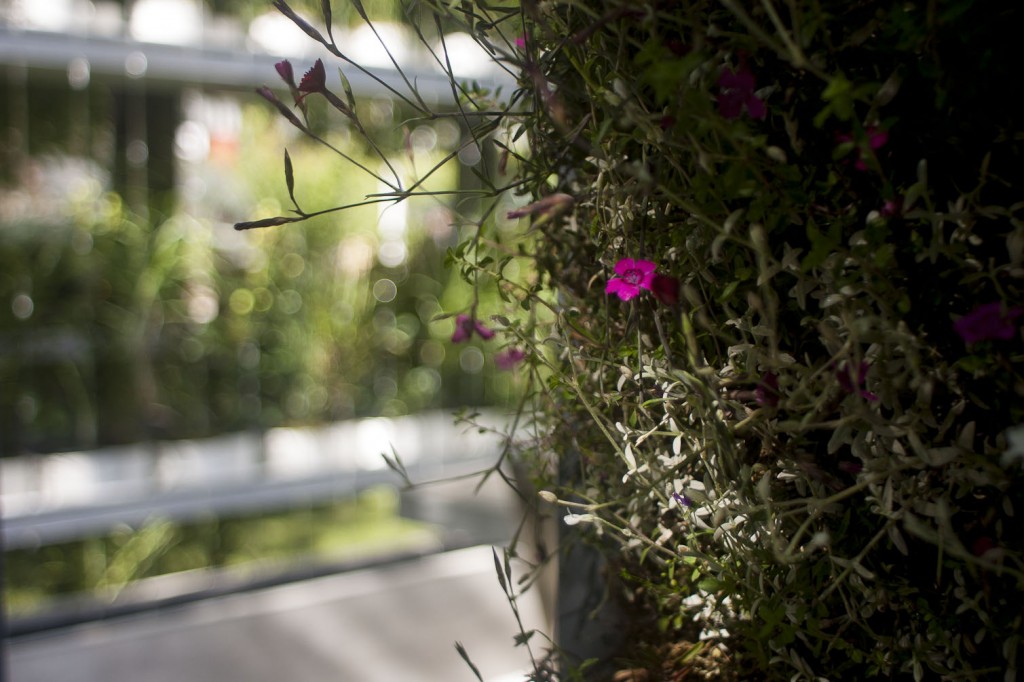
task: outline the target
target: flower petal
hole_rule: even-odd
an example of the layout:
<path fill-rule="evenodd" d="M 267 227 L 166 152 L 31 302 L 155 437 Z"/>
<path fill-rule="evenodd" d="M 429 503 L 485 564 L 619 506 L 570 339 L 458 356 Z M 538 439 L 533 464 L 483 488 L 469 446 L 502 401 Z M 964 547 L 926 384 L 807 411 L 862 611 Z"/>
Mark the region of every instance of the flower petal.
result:
<path fill-rule="evenodd" d="M 489 340 L 495 336 L 495 332 L 477 320 L 473 320 L 473 328 L 478 335 L 485 340 Z"/>
<path fill-rule="evenodd" d="M 510 348 L 505 351 L 499 353 L 494 356 L 494 362 L 497 367 L 502 370 L 511 370 L 524 359 L 526 355 L 524 351 L 518 348 Z"/>
<path fill-rule="evenodd" d="M 619 275 L 624 275 L 631 270 L 636 269 L 634 260 L 630 258 L 625 258 L 619 260 L 614 267 L 614 271 Z"/>
<path fill-rule="evenodd" d="M 468 340 L 471 336 L 473 327 L 471 318 L 465 314 L 461 314 L 456 317 L 455 324 L 455 329 L 451 339 L 452 342 L 457 343 Z"/>
<path fill-rule="evenodd" d="M 326 89 L 326 74 L 324 65 L 321 59 L 317 59 L 313 66 L 304 74 L 298 86 L 299 91 L 307 93 L 322 92 Z"/>
<path fill-rule="evenodd" d="M 634 269 L 638 270 L 645 274 L 645 275 L 654 273 L 657 267 L 654 262 L 646 260 L 634 260 Z"/>
<path fill-rule="evenodd" d="M 616 278 L 609 280 L 606 286 L 606 293 L 617 295 L 620 299 L 626 301 L 631 299 L 640 293 L 640 287 L 629 283 L 622 279 Z"/>
<path fill-rule="evenodd" d="M 759 120 L 763 119 L 766 115 L 767 111 L 764 101 L 758 97 L 751 95 L 746 102 L 747 109 L 749 114 L 752 119 Z"/>

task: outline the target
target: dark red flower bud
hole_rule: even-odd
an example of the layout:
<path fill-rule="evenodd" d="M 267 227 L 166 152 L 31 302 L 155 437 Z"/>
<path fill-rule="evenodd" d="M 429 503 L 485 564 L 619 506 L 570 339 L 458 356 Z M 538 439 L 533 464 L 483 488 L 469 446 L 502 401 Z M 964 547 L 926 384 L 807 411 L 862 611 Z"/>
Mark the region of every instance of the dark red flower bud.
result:
<path fill-rule="evenodd" d="M 651 283 L 650 289 L 655 298 L 661 303 L 668 306 L 674 306 L 679 302 L 680 292 L 680 283 L 676 278 L 659 274 L 655 274 Z"/>
<path fill-rule="evenodd" d="M 283 60 L 276 63 L 275 68 L 282 80 L 291 87 L 295 87 L 293 70 L 292 66 L 288 60 Z"/>

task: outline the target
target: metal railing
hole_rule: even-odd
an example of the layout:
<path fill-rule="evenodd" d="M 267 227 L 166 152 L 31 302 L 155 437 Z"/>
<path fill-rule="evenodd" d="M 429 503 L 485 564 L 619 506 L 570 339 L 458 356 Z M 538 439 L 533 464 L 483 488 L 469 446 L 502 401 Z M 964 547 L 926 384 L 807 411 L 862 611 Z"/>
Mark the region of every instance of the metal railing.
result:
<path fill-rule="evenodd" d="M 401 477 L 387 466 L 382 454 L 397 453 L 413 482 L 448 478 L 486 469 L 498 460 L 503 444 L 500 435 L 479 432 L 478 428 L 454 424 L 450 413 L 436 412 L 404 417 L 354 420 L 317 427 L 272 429 L 264 434 L 242 433 L 201 440 L 161 442 L 101 450 L 15 457 L 0 460 L 0 506 L 3 510 L 2 541 L 6 549 L 40 546 L 102 534 L 122 523 L 136 528 L 154 516 L 182 523 L 212 515 L 223 516 L 284 509 L 349 497 L 368 487 L 387 482 L 401 484 Z M 501 418 L 492 414 L 485 422 L 497 426 Z"/>

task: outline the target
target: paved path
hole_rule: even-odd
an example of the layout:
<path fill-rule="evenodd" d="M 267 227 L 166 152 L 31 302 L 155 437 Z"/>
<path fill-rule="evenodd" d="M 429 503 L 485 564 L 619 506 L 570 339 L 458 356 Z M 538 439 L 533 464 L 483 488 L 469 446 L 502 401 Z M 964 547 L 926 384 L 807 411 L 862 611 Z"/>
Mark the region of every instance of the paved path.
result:
<path fill-rule="evenodd" d="M 522 681 L 530 665 L 524 649 L 514 647 L 515 620 L 497 582 L 491 547 L 475 547 L 399 563 L 193 603 L 144 614 L 81 625 L 12 640 L 7 644 L 10 682 L 370 682 L 471 682 L 476 679 L 454 649 L 454 642 L 462 641 L 486 682 Z M 519 602 L 527 627 L 545 628 L 539 593 L 531 590 Z M 533 639 L 542 648 L 542 638 Z"/>

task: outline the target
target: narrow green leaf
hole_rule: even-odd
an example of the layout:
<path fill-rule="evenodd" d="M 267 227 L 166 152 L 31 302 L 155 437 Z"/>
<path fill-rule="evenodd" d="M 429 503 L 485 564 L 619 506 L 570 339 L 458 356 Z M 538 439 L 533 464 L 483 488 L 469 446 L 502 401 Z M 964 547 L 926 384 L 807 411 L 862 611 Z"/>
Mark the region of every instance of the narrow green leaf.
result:
<path fill-rule="evenodd" d="M 321 44 L 326 45 L 327 41 L 323 37 L 315 28 L 303 19 L 283 0 L 275 0 L 273 6 L 288 18 L 298 27 L 310 37 Z"/>
<path fill-rule="evenodd" d="M 536 632 L 536 630 L 530 630 L 525 632 L 520 633 L 514 636 L 515 645 L 520 646 L 525 645 L 533 636 Z"/>
<path fill-rule="evenodd" d="M 355 109 L 355 99 L 353 91 L 349 81 L 342 70 L 339 67 L 338 71 L 344 92 L 345 92 L 346 98 L 349 107 L 353 112 Z"/>
<path fill-rule="evenodd" d="M 496 549 L 492 547 L 492 552 L 494 560 L 496 571 L 499 581 L 504 593 L 508 596 L 508 588 L 505 575 L 502 569 L 502 565 L 498 557 Z"/>
<path fill-rule="evenodd" d="M 234 229 L 240 231 L 257 228 L 270 227 L 296 222 L 304 219 L 304 217 L 292 217 L 278 216 L 275 217 L 251 221 L 235 223 Z"/>
<path fill-rule="evenodd" d="M 475 676 L 480 682 L 484 682 L 482 677 L 478 669 L 470 659 L 465 648 L 460 642 L 455 642 L 455 648 L 459 654 L 471 669 Z"/>
<path fill-rule="evenodd" d="M 286 148 L 284 152 L 284 168 L 286 184 L 289 195 L 295 208 L 301 213 L 302 211 L 297 202 L 294 195 L 294 176 L 293 165 L 288 152 Z"/>
<path fill-rule="evenodd" d="M 388 467 L 399 475 L 402 479 L 404 484 L 411 487 L 413 483 L 404 464 L 403 464 L 397 451 L 392 444 L 392 456 L 382 452 L 381 455 Z"/>
<path fill-rule="evenodd" d="M 362 20 L 368 23 L 370 21 L 361 1 L 362 0 L 351 0 L 351 4 Z"/>

